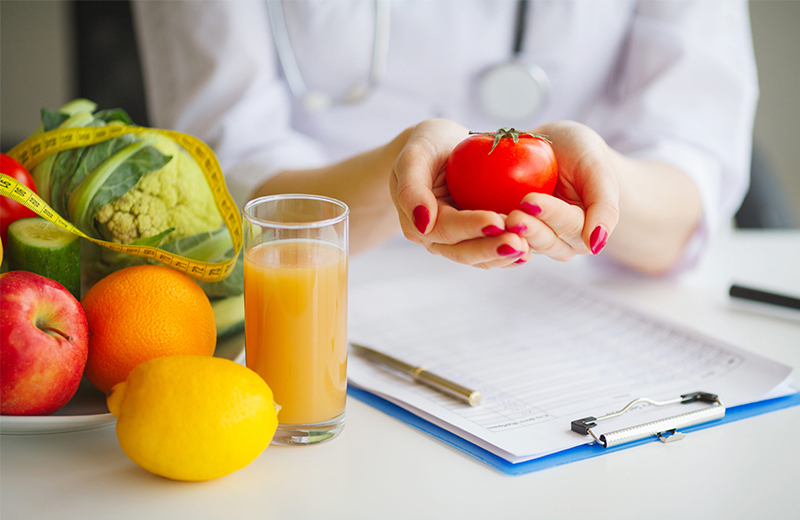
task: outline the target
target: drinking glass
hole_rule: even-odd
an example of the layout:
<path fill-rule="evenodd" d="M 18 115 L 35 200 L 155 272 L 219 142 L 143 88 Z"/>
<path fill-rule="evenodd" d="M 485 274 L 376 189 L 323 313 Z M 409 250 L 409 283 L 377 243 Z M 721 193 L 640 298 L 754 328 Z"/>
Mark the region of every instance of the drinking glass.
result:
<path fill-rule="evenodd" d="M 296 194 L 284 194 L 256 198 L 243 207 L 244 247 L 245 342 L 246 365 L 261 375 L 273 391 L 275 402 L 281 407 L 278 416 L 279 425 L 271 444 L 281 445 L 310 445 L 330 440 L 343 431 L 345 419 L 347 344 L 348 208 L 343 202 L 321 196 Z"/>

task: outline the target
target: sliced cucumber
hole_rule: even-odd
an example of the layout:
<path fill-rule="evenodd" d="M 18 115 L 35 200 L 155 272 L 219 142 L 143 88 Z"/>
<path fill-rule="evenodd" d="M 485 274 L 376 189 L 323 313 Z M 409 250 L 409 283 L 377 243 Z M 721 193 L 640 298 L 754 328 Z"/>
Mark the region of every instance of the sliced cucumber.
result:
<path fill-rule="evenodd" d="M 80 301 L 80 238 L 60 228 L 54 224 L 40 217 L 19 219 L 8 226 L 8 250 L 9 270 L 22 270 L 36 273 L 56 281 L 68 289 Z"/>
<path fill-rule="evenodd" d="M 244 331 L 244 295 L 238 295 L 211 301 L 214 314 L 218 340 Z"/>

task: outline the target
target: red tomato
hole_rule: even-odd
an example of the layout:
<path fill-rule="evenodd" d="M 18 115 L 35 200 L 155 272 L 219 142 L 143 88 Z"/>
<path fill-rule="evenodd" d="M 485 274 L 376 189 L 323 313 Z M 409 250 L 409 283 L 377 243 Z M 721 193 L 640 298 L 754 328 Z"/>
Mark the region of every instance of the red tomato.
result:
<path fill-rule="evenodd" d="M 518 208 L 522 198 L 530 192 L 552 194 L 557 183 L 558 166 L 553 150 L 545 136 L 521 132 L 514 129 L 503 128 L 494 133 L 474 133 L 456 146 L 449 157 L 446 172 L 446 183 L 450 194 L 459 208 L 473 210 L 478 209 L 507 214 Z"/>
<path fill-rule="evenodd" d="M 15 221 L 22 218 L 37 217 L 35 213 L 12 199 L 4 196 L 0 196 L 0 233 L 4 247 L 7 245 L 7 238 L 8 226 Z M 18 162 L 14 159 L 4 154 L 0 154 L 0 172 L 9 176 L 31 189 L 35 192 L 36 190 L 33 179 L 27 170 Z"/>

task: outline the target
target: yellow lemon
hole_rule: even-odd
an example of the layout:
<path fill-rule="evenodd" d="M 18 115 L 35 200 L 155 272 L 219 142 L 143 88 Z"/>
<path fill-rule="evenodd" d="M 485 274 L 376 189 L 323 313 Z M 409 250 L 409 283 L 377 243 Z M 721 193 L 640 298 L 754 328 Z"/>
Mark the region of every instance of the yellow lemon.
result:
<path fill-rule="evenodd" d="M 267 447 L 277 428 L 277 413 L 271 390 L 262 378 L 252 370 L 227 359 L 204 356 L 168 356 L 151 359 L 135 367 L 124 382 L 115 385 L 107 399 L 109 410 L 118 418 L 116 430 L 121 447 L 129 458 L 148 471 L 175 480 L 200 481 L 220 477 L 245 467 Z"/>

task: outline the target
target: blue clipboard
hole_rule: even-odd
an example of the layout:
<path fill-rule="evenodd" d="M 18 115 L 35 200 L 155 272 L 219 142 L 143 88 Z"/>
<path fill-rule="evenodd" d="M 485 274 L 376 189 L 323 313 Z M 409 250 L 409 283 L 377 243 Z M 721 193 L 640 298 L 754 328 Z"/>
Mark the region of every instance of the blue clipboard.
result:
<path fill-rule="evenodd" d="M 349 395 L 446 443 L 480 460 L 505 474 L 520 475 L 590 458 L 655 441 L 659 439 L 654 436 L 608 448 L 595 444 L 583 445 L 524 462 L 512 463 L 368 391 L 349 385 L 347 391 Z M 800 391 L 790 395 L 743 405 L 727 408 L 723 418 L 712 421 L 680 428 L 682 432 L 691 432 L 790 407 L 800 405 Z"/>

